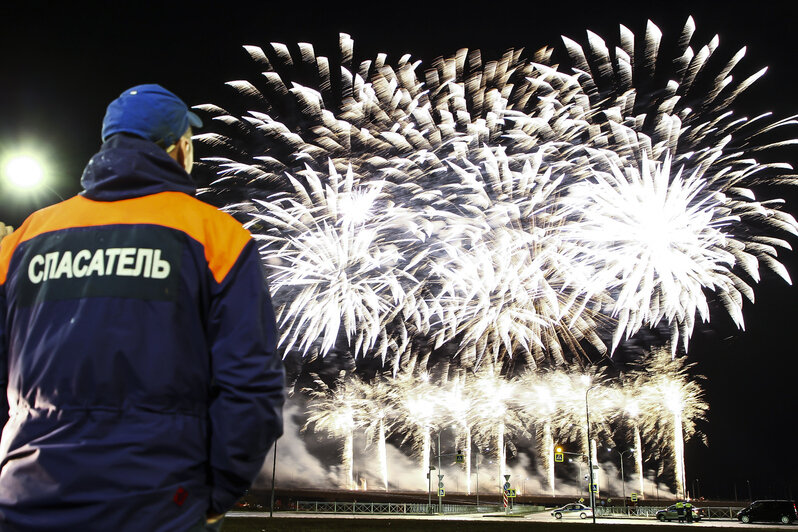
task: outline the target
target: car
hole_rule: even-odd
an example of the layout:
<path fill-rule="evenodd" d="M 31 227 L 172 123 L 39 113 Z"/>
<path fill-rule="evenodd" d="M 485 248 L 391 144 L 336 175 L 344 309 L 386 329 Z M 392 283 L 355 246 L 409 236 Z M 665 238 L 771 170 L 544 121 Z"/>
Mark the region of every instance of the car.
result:
<path fill-rule="evenodd" d="M 580 503 L 569 503 L 562 507 L 551 511 L 551 515 L 557 519 L 561 519 L 564 517 L 578 517 L 582 519 L 593 516 L 592 509 Z"/>
<path fill-rule="evenodd" d="M 753 502 L 747 507 L 738 512 L 737 519 L 743 523 L 749 523 L 754 521 L 777 522 L 788 524 L 798 520 L 798 510 L 794 501 L 786 500 L 759 500 Z"/>
<path fill-rule="evenodd" d="M 664 509 L 657 511 L 656 518 L 660 521 L 670 521 L 679 519 L 676 503 Z M 693 517 L 693 521 L 700 521 L 704 514 L 703 509 L 694 506 L 692 509 Z M 687 520 L 687 512 L 685 507 L 683 519 Z"/>

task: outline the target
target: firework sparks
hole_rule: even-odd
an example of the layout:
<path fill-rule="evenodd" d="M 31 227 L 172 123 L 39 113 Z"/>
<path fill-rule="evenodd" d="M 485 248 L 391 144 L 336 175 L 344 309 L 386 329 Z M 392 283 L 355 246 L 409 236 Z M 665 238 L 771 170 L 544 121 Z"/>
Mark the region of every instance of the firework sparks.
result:
<path fill-rule="evenodd" d="M 342 342 L 357 356 L 370 353 L 393 361 L 396 374 L 399 354 L 387 352 L 394 338 L 412 337 L 439 346 L 456 341 L 464 367 L 520 357 L 526 365 L 565 361 L 585 343 L 604 353 L 605 323 L 615 322 L 609 343 L 612 350 L 640 329 L 665 323 L 672 329 L 672 350 L 681 336 L 685 349 L 696 319 L 710 320 L 706 291 L 716 293 L 737 325 L 742 327 L 742 298 L 753 299 L 752 281 L 759 281 L 761 264 L 790 280 L 775 251 L 790 246 L 771 232 L 798 233 L 798 224 L 774 201 L 757 201 L 751 186 L 792 181 L 789 164 L 759 164 L 751 155 L 783 143 L 759 144 L 762 134 L 795 123 L 792 119 L 770 122 L 765 114 L 750 120 L 735 116 L 729 107 L 764 71 L 733 84 L 730 75 L 745 53 L 742 49 L 718 72 L 705 96 L 693 95 L 703 78 L 712 79 L 706 62 L 717 50 L 717 39 L 693 53 L 694 22 L 690 18 L 679 41 L 676 72 L 665 88 L 649 96 L 638 93 L 632 79 L 650 80 L 659 67 L 660 30 L 650 23 L 646 30 L 644 62 L 635 65 L 634 35 L 625 27 L 614 58 L 603 39 L 589 32 L 586 46 L 564 37 L 575 70 L 571 75 L 550 65 L 551 49 L 542 49 L 530 61 L 512 49 L 498 60 L 484 62 L 479 51 L 464 50 L 426 66 L 406 55 L 392 65 L 384 55 L 355 64 L 352 38 L 341 35 L 341 83 L 332 83 L 333 67 L 308 44 L 300 44 L 298 61 L 286 45 L 273 43 L 270 51 L 248 45 L 247 52 L 266 69 L 262 82 L 236 81 L 229 84 L 258 108 L 238 117 L 214 105 L 200 106 L 231 134 L 212 133 L 199 137 L 226 155 L 209 159 L 221 175 L 210 191 L 240 190 L 247 201 L 234 205 L 255 217 L 249 228 L 262 238 L 264 261 L 270 265 L 283 328 L 282 349 L 325 354 Z M 312 69 L 316 85 L 303 85 L 289 79 L 300 63 Z M 271 146 L 266 152 L 242 149 L 241 145 Z M 685 96 L 689 91 L 702 105 L 689 107 Z"/>
<path fill-rule="evenodd" d="M 433 431 L 454 419 L 470 465 L 471 440 L 497 443 L 500 474 L 505 466 L 505 444 L 534 423 L 549 490 L 554 491 L 554 469 L 550 455 L 555 435 L 588 451 L 583 403 L 587 386 L 565 368 L 589 355 L 615 351 L 645 328 L 667 327 L 671 337 L 664 354 L 654 354 L 646 374 L 623 386 L 635 391 L 638 404 L 602 383 L 600 371 L 588 372 L 598 387 L 590 393 L 591 416 L 602 439 L 625 409 L 631 428 L 638 476 L 642 484 L 644 441 L 672 451 L 678 492 L 684 492 L 683 438 L 689 438 L 707 409 L 699 389 L 674 356 L 680 345 L 686 352 L 696 321 L 710 322 L 718 300 L 738 327 L 743 328 L 743 300 L 754 301 L 753 286 L 767 269 L 792 282 L 777 253 L 790 247 L 784 235 L 798 235 L 798 222 L 781 209 L 783 201 L 766 197 L 768 185 L 796 183 L 789 164 L 758 162 L 759 153 L 797 140 L 768 141 L 796 120 L 773 120 L 768 113 L 751 118 L 737 115 L 730 106 L 765 72 L 731 78 L 745 54 L 744 48 L 713 72 L 719 46 L 717 37 L 701 47 L 693 43 L 695 24 L 689 19 L 677 43 L 673 71 L 663 72 L 660 29 L 649 23 L 641 40 L 624 26 L 614 53 L 603 39 L 589 31 L 585 44 L 563 38 L 573 70 L 560 71 L 547 47 L 527 59 L 512 49 L 496 60 L 484 61 L 479 50 L 462 50 L 427 64 L 408 55 L 391 62 L 385 54 L 357 62 L 351 37 L 341 34 L 341 65 L 334 65 L 305 42 L 295 48 L 280 44 L 245 49 L 265 71 L 262 80 L 229 83 L 251 110 L 235 114 L 212 104 L 199 107 L 213 116 L 221 131 L 198 136 L 217 154 L 205 160 L 219 177 L 205 193 L 237 198 L 227 209 L 250 216 L 249 228 L 261 243 L 281 327 L 280 350 L 312 357 L 346 351 L 352 358 L 375 357 L 392 366 L 393 379 L 372 397 L 365 428 L 384 458 L 385 441 L 394 425 L 421 460 L 425 484 Z M 422 354 L 457 358 L 461 375 L 442 388 L 434 386 L 425 370 L 402 367 L 402 361 L 418 359 Z M 314 424 L 341 437 L 353 432 L 343 399 L 314 413 Z M 340 421 L 330 413 L 340 407 Z"/>
<path fill-rule="evenodd" d="M 353 472 L 354 452 L 354 434 L 356 426 L 357 395 L 343 373 L 339 377 L 334 386 L 329 386 L 319 378 L 315 378 L 315 388 L 305 390 L 311 398 L 311 405 L 308 418 L 303 430 L 313 425 L 315 431 L 324 431 L 335 437 L 343 438 L 342 455 L 342 463 L 344 471 L 342 486 L 348 489 L 354 489 L 355 485 Z"/>
<path fill-rule="evenodd" d="M 695 435 L 704 436 L 697 431 L 696 422 L 704 419 L 709 407 L 703 398 L 703 392 L 699 384 L 688 377 L 688 370 L 695 364 L 688 364 L 684 358 L 672 358 L 668 350 L 660 349 L 654 351 L 647 361 L 645 367 L 637 377 L 638 382 L 636 387 L 647 412 L 641 416 L 640 429 L 656 448 L 671 451 L 677 496 L 685 497 L 686 483 L 684 457 L 684 442 Z"/>

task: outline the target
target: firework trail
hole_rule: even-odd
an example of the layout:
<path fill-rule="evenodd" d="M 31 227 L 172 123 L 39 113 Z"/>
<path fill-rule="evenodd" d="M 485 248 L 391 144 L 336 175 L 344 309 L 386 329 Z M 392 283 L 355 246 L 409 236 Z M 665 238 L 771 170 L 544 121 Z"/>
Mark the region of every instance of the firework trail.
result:
<path fill-rule="evenodd" d="M 650 409 L 645 409 L 641 407 L 643 399 L 639 398 L 639 384 L 632 379 L 626 379 L 622 377 L 619 386 L 612 390 L 615 395 L 613 399 L 618 410 L 619 418 L 624 418 L 632 430 L 632 437 L 631 446 L 635 464 L 635 471 L 637 475 L 638 483 L 637 493 L 643 494 L 644 479 L 643 466 L 643 447 L 640 427 L 642 415 L 651 414 Z"/>
<path fill-rule="evenodd" d="M 455 428 L 453 446 L 465 450 L 467 466 L 470 462 L 472 445 L 478 442 L 482 448 L 491 448 L 496 453 L 499 475 L 505 475 L 507 458 L 502 449 L 513 448 L 512 440 L 528 436 L 532 426 L 537 434 L 541 469 L 550 491 L 554 492 L 554 466 L 552 459 L 555 432 L 560 443 L 577 442 L 579 454 L 586 458 L 589 444 L 593 456 L 597 457 L 597 438 L 608 439 L 621 428 L 631 429 L 639 493 L 643 493 L 643 444 L 648 443 L 652 459 L 673 464 L 677 495 L 684 494 L 683 443 L 697 434 L 696 422 L 704 419 L 707 408 L 700 385 L 687 375 L 691 367 L 684 359 L 673 359 L 664 347 L 651 354 L 640 368 L 616 380 L 607 378 L 602 370 L 592 367 L 580 374 L 558 370 L 539 372 L 528 371 L 516 378 L 507 379 L 495 366 L 485 364 L 476 375 L 458 369 L 450 380 L 443 371 L 436 380 L 427 372 L 403 373 L 395 378 L 379 377 L 370 382 L 342 373 L 332 387 L 318 381 L 310 392 L 305 429 L 311 426 L 343 440 L 342 464 L 345 474 L 344 487 L 350 486 L 354 451 L 352 443 L 355 431 L 362 429 L 368 442 L 377 443 L 379 468 L 384 488 L 389 489 L 385 439 L 391 434 L 400 434 L 413 453 L 420 456 L 425 479 L 430 464 L 433 435 L 448 426 Z M 597 436 L 587 441 L 584 402 L 588 386 L 592 425 Z M 470 469 L 466 467 L 466 492 L 470 493 Z"/>
<path fill-rule="evenodd" d="M 443 390 L 435 386 L 431 381 L 429 373 L 423 372 L 417 374 L 405 372 L 393 379 L 390 392 L 391 400 L 394 409 L 393 418 L 397 426 L 396 430 L 403 435 L 402 444 L 409 443 L 412 453 L 419 456 L 419 486 L 426 486 L 431 456 L 431 445 L 432 433 L 439 430 L 442 418 L 438 415 L 443 394 Z"/>
<path fill-rule="evenodd" d="M 553 418 L 555 431 L 561 441 L 578 442 L 579 452 L 586 461 L 588 456 L 592 456 L 592 466 L 597 466 L 597 439 L 601 437 L 611 441 L 612 430 L 609 425 L 616 413 L 604 370 L 596 367 L 588 367 L 580 373 L 558 369 L 546 373 L 545 378 L 550 388 L 556 395 L 557 412 Z M 590 413 L 591 437 L 588 441 L 586 403 L 589 403 Z M 597 468 L 594 472 L 594 482 L 598 485 Z"/>
<path fill-rule="evenodd" d="M 359 420 L 358 426 L 364 430 L 368 442 L 376 442 L 377 448 L 378 463 L 384 489 L 388 491 L 389 479 L 386 438 L 392 432 L 393 420 L 390 414 L 391 405 L 389 400 L 391 384 L 385 378 L 377 377 L 371 382 L 366 382 L 358 378 L 351 378 L 349 382 L 354 389 L 356 413 Z"/>
<path fill-rule="evenodd" d="M 472 418 L 471 414 L 474 399 L 471 393 L 471 388 L 468 384 L 468 373 L 461 370 L 445 390 L 443 396 L 443 404 L 446 411 L 447 419 L 459 433 L 458 437 L 455 443 L 456 448 L 464 451 L 464 455 L 466 482 L 466 493 L 471 495 L 472 431 Z"/>
<path fill-rule="evenodd" d="M 515 381 L 508 379 L 499 372 L 499 368 L 492 364 L 486 364 L 466 384 L 470 389 L 470 394 L 473 398 L 472 407 L 468 413 L 472 424 L 472 429 L 479 445 L 483 447 L 491 447 L 495 444 L 498 467 L 497 486 L 503 485 L 506 471 L 507 451 L 516 454 L 516 448 L 512 441 L 515 435 L 525 435 L 526 427 L 517 409 L 513 408 L 512 403 L 515 399 L 518 389 Z"/>
<path fill-rule="evenodd" d="M 356 426 L 357 408 L 361 402 L 356 394 L 358 387 L 352 386 L 351 381 L 346 379 L 343 371 L 333 386 L 329 386 L 316 375 L 314 381 L 315 387 L 304 390 L 310 397 L 309 415 L 303 431 L 313 424 L 315 431 L 324 431 L 334 437 L 344 438 L 341 454 L 344 473 L 342 487 L 354 490 L 355 486 L 353 471 L 354 453 L 354 434 Z"/>
<path fill-rule="evenodd" d="M 557 390 L 550 381 L 548 372 L 526 371 L 518 377 L 518 387 L 517 406 L 526 418 L 535 425 L 537 433 L 538 455 L 542 462 L 542 468 L 551 494 L 555 495 L 555 470 L 553 458 L 554 442 L 552 428 L 552 421 L 559 410 Z"/>
<path fill-rule="evenodd" d="M 670 450 L 677 496 L 685 497 L 686 480 L 684 458 L 684 442 L 697 435 L 706 443 L 705 436 L 696 430 L 696 421 L 704 420 L 709 407 L 703 397 L 703 391 L 697 382 L 689 379 L 688 370 L 695 365 L 687 363 L 685 358 L 672 358 L 667 349 L 653 350 L 644 367 L 636 377 L 636 389 L 643 405 L 642 414 L 640 418 L 640 432 L 660 454 Z"/>

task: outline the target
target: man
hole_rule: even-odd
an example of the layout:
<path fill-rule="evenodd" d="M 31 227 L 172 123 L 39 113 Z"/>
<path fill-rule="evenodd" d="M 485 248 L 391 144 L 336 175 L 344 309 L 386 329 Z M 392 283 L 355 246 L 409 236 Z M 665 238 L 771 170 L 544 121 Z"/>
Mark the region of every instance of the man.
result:
<path fill-rule="evenodd" d="M 4 390 L 0 412 L 0 530 L 117 531 L 175 531 L 219 529 L 221 516 L 244 493 L 260 469 L 267 450 L 282 432 L 283 370 L 276 349 L 276 324 L 256 247 L 248 232 L 234 219 L 194 198 L 192 129 L 202 123 L 177 96 L 157 85 L 141 85 L 126 91 L 108 106 L 102 129 L 103 148 L 89 161 L 81 180 L 84 190 L 80 195 L 35 213 L 0 246 L 0 385 Z"/>

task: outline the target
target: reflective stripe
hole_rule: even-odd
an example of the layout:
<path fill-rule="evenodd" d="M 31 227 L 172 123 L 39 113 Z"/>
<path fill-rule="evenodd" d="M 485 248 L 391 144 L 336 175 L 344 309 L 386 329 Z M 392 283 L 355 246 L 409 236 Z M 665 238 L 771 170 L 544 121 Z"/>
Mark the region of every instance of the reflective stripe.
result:
<path fill-rule="evenodd" d="M 0 254 L 0 284 L 5 283 L 12 254 L 18 245 L 44 233 L 72 228 L 122 224 L 153 224 L 179 230 L 202 245 L 208 266 L 217 282 L 221 283 L 235 263 L 244 247 L 250 241 L 250 234 L 231 216 L 186 194 L 178 192 L 163 192 L 158 194 L 111 202 L 92 201 L 82 196 L 76 196 L 66 201 L 36 212 L 28 218 L 18 231 L 5 239 Z M 55 276 L 61 265 L 45 257 L 45 266 L 48 278 Z M 105 275 L 111 275 L 118 257 L 118 252 L 112 257 L 104 257 Z M 87 272 L 93 272 L 96 266 L 94 256 Z M 168 275 L 161 263 L 158 275 Z M 127 270 L 129 259 L 126 254 L 122 259 Z M 61 275 L 66 275 L 66 263 Z M 41 272 L 35 269 L 34 277 Z M 71 269 L 74 275 L 74 262 Z"/>

